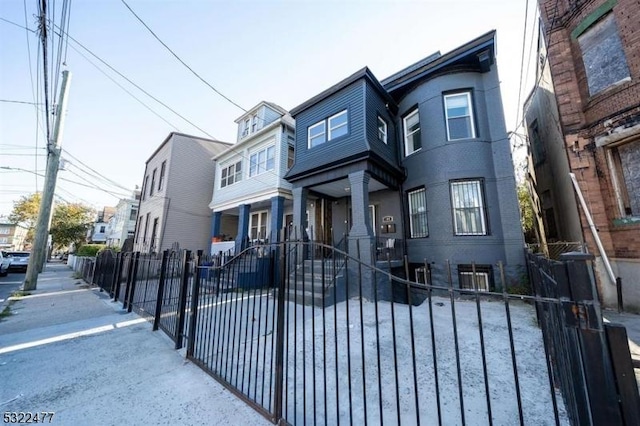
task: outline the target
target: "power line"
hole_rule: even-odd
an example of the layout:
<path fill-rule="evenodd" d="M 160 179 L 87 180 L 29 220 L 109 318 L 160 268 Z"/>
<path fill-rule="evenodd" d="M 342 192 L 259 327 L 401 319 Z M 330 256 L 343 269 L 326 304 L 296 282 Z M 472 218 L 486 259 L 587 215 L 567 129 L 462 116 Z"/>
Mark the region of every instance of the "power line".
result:
<path fill-rule="evenodd" d="M 12 100 L 0 99 L 0 102 L 8 103 L 25 104 L 29 105 L 33 105 L 37 106 L 38 105 L 43 105 L 35 102 L 22 101 Z"/>
<path fill-rule="evenodd" d="M 163 45 L 175 58 L 198 78 L 216 93 L 235 106 L 244 112 L 247 112 L 247 110 L 223 94 L 203 78 L 187 64 L 170 48 L 157 36 L 154 32 L 133 10 L 126 2 L 125 0 L 121 0 L 122 2 L 127 8 L 148 31 L 153 35 L 155 39 Z"/>
<path fill-rule="evenodd" d="M 70 35 L 66 34 L 67 38 L 71 40 L 99 61 L 128 82 L 149 97 L 160 104 L 192 126 L 200 131 L 212 139 L 217 140 L 217 139 L 206 131 L 201 128 L 179 113 L 138 85 L 128 78 L 105 61 L 99 57 L 86 47 Z M 54 23 L 53 25 L 60 31 L 64 34 L 64 30 L 63 30 L 58 26 Z"/>
<path fill-rule="evenodd" d="M 119 184 L 96 171 L 76 157 L 71 154 L 68 150 L 63 148 L 63 152 L 67 154 L 68 156 L 72 158 L 85 167 L 112 184 L 113 185 L 121 189 L 129 191 L 130 189 Z"/>

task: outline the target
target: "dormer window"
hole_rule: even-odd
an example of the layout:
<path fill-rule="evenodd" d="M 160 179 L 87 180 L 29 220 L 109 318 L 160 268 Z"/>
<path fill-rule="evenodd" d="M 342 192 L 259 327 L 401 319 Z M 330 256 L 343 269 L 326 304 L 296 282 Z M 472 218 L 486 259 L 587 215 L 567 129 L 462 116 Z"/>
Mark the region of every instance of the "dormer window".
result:
<path fill-rule="evenodd" d="M 256 115 L 254 115 L 252 119 L 252 127 L 251 132 L 254 133 L 257 131 L 258 127 L 258 116 Z"/>
<path fill-rule="evenodd" d="M 348 119 L 347 110 L 344 110 L 336 114 L 309 127 L 308 130 L 308 147 L 312 148 L 331 140 L 348 134 Z"/>
<path fill-rule="evenodd" d="M 242 137 L 245 137 L 249 135 L 251 124 L 251 120 L 250 118 L 246 118 L 244 122 L 244 125 L 242 133 Z"/>

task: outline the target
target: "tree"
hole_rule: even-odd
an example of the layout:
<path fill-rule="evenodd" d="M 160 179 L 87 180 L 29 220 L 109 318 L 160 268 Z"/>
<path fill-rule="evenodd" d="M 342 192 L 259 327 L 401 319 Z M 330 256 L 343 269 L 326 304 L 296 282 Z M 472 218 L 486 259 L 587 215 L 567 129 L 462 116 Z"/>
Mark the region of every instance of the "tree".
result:
<path fill-rule="evenodd" d="M 35 227 L 37 220 L 41 198 L 41 193 L 35 193 L 27 196 L 22 196 L 16 203 L 15 201 L 13 209 L 9 217 L 9 221 L 15 224 L 19 224 L 28 230 L 25 240 L 26 243 L 32 244 L 33 242 Z"/>
<path fill-rule="evenodd" d="M 72 243 L 79 243 L 83 241 L 90 226 L 91 226 L 95 212 L 92 208 L 82 204 L 61 202 L 55 204 L 50 231 L 55 248 L 60 249 L 66 247 Z M 35 193 L 30 195 L 21 197 L 19 201 L 15 202 L 13 209 L 9 217 L 10 222 L 20 224 L 28 229 L 26 241 L 32 244 L 40 205 L 41 197 L 41 193 Z"/>
<path fill-rule="evenodd" d="M 80 203 L 61 203 L 56 205 L 54 211 L 50 233 L 51 233 L 53 244 L 55 249 L 63 249 L 73 243 L 77 245 L 84 241 L 85 237 L 93 222 L 93 218 L 95 213 L 93 209 Z"/>
<path fill-rule="evenodd" d="M 531 196 L 527 187 L 525 184 L 520 184 L 517 189 L 517 193 L 521 216 L 521 220 L 526 243 L 531 243 L 537 240 L 534 227 L 535 225 L 535 216 Z"/>

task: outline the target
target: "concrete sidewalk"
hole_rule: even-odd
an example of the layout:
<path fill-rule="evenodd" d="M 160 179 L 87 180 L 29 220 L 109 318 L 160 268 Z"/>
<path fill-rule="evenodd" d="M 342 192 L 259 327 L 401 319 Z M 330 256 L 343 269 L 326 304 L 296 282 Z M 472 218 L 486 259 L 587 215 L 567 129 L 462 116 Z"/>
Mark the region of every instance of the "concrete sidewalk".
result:
<path fill-rule="evenodd" d="M 272 424 L 173 349 L 173 343 L 163 332 L 152 332 L 150 324 L 136 315 L 122 310 L 122 303 L 112 303 L 108 296 L 96 289 L 90 289 L 80 280 L 72 278 L 72 271 L 66 265 L 52 263 L 39 277 L 37 290 L 30 295 L 10 304 L 11 315 L 0 321 L 0 412 L 55 412 L 52 423 L 64 425 L 127 425 L 179 425 L 242 424 L 268 425 Z"/>

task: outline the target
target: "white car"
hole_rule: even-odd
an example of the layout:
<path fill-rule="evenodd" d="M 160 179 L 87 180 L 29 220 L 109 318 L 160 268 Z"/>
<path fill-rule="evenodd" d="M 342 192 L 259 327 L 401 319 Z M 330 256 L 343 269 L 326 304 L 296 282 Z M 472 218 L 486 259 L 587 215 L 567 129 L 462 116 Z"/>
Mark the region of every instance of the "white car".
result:
<path fill-rule="evenodd" d="M 6 276 L 8 272 L 8 270 L 12 260 L 10 256 L 8 256 L 6 252 L 2 251 L 0 251 L 0 276 Z"/>

